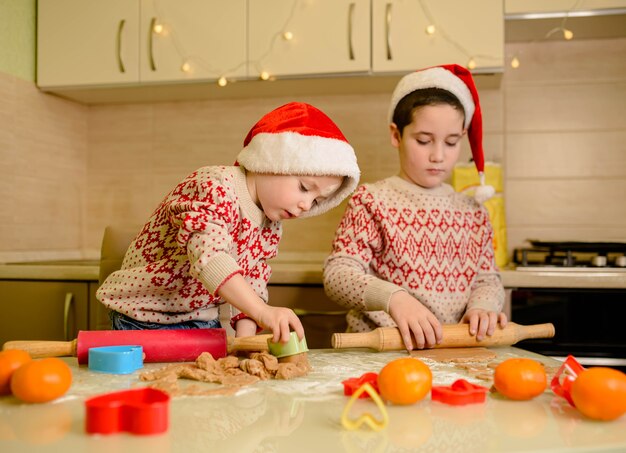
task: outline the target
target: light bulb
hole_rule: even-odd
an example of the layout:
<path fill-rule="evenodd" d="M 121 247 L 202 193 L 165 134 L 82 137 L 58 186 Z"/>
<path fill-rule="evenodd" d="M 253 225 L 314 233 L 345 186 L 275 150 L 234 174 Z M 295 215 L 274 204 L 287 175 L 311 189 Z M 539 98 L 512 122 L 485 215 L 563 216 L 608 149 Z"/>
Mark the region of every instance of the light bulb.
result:
<path fill-rule="evenodd" d="M 293 39 L 293 33 L 289 31 L 285 31 L 283 34 L 283 38 L 287 41 L 289 41 Z"/>
<path fill-rule="evenodd" d="M 470 58 L 467 64 L 467 68 L 471 70 L 472 70 L 476 68 L 476 63 L 474 59 L 472 58 Z"/>
<path fill-rule="evenodd" d="M 567 29 L 563 29 L 563 33 L 564 39 L 569 40 L 571 40 L 574 36 L 573 32 L 571 30 Z"/>
<path fill-rule="evenodd" d="M 514 56 L 510 63 L 512 68 L 516 69 L 520 66 L 520 62 L 518 58 Z"/>
<path fill-rule="evenodd" d="M 221 87 L 222 87 L 226 86 L 228 82 L 226 78 L 222 76 L 218 79 L 217 84 Z"/>
<path fill-rule="evenodd" d="M 269 80 L 270 76 L 269 72 L 263 71 L 260 74 L 260 79 L 265 81 Z"/>
<path fill-rule="evenodd" d="M 430 25 L 427 26 L 425 30 L 427 35 L 432 35 L 435 33 L 436 29 L 435 25 L 430 24 Z"/>
<path fill-rule="evenodd" d="M 182 65 L 181 67 L 181 71 L 186 73 L 190 73 L 191 71 L 191 65 L 189 62 L 185 61 Z"/>
<path fill-rule="evenodd" d="M 153 29 L 154 33 L 159 34 L 161 34 L 163 32 L 164 28 L 162 24 L 155 24 Z"/>

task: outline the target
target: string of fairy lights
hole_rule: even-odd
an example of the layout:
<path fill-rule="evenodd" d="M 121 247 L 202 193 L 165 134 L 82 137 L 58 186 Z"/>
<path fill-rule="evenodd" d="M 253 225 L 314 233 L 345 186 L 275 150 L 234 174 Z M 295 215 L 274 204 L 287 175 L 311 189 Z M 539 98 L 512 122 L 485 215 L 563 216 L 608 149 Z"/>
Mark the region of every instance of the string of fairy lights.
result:
<path fill-rule="evenodd" d="M 228 76 L 237 73 L 243 66 L 248 65 L 256 69 L 260 80 L 267 81 L 275 80 L 275 76 L 264 69 L 264 61 L 275 50 L 276 44 L 279 40 L 294 41 L 294 32 L 291 28 L 292 21 L 296 13 L 298 5 L 302 0 L 294 0 L 291 4 L 290 12 L 280 28 L 272 36 L 265 52 L 254 60 L 244 60 L 233 67 L 225 70 L 214 67 L 202 57 L 188 53 L 172 25 L 167 23 L 167 19 L 162 19 L 154 24 L 152 31 L 156 37 L 169 38 L 174 48 L 181 60 L 180 71 L 190 75 L 197 69 L 202 69 L 216 78 L 218 86 L 224 87 L 231 81 Z M 450 35 L 431 12 L 425 0 L 417 0 L 427 22 L 424 32 L 433 39 L 442 39 L 466 57 L 466 67 L 471 70 L 477 68 L 477 61 L 497 61 L 500 57 L 488 55 L 472 53 Z M 548 39 L 560 32 L 565 40 L 572 40 L 575 34 L 565 27 L 570 14 L 577 8 L 581 0 L 575 0 L 572 6 L 565 13 L 559 26 L 548 31 L 542 40 Z M 513 55 L 509 63 L 512 68 L 517 69 L 521 64 L 519 52 Z M 159 2 L 154 2 L 157 17 L 163 18 L 167 17 Z"/>
<path fill-rule="evenodd" d="M 577 9 L 579 5 L 581 0 L 575 0 L 571 7 L 564 13 L 563 17 L 559 26 L 553 28 L 549 30 L 541 40 L 547 40 L 556 34 L 562 34 L 563 39 L 568 41 L 573 39 L 574 35 L 573 31 L 565 27 L 568 19 L 569 19 L 571 13 Z M 514 69 L 519 68 L 521 64 L 520 59 L 520 51 L 514 53 L 510 61 L 510 66 Z M 536 40 L 531 41 L 531 45 L 539 41 L 539 39 L 534 39 Z"/>

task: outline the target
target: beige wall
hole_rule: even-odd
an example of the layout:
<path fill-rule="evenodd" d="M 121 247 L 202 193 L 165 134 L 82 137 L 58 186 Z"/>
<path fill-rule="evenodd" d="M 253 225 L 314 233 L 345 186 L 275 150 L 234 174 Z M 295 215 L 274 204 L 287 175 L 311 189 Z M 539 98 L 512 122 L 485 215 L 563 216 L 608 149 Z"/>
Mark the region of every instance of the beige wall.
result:
<path fill-rule="evenodd" d="M 0 104 L 0 141 L 1 173 L 0 189 L 6 208 L 0 214 L 0 262 L 16 256 L 62 252 L 96 256 L 104 225 L 118 222 L 141 223 L 175 183 L 199 166 L 232 163 L 250 126 L 267 111 L 294 98 L 272 98 L 100 106 L 87 107 L 41 94 L 29 83 L 0 75 L 0 94 L 6 93 L 12 102 Z M 508 44 L 507 56 L 518 54 L 522 64 L 518 70 L 506 69 L 500 89 L 481 89 L 487 159 L 504 164 L 509 250 L 528 238 L 580 240 L 626 240 L 626 204 L 621 201 L 626 185 L 626 39 Z M 385 117 L 390 94 L 304 96 L 299 99 L 320 107 L 337 122 L 357 151 L 365 182 L 395 174 L 398 160 L 389 143 Z M 327 251 L 342 210 L 338 209 L 319 218 L 286 222 L 282 251 Z M 467 145 L 462 159 L 470 157 Z M 8 94 L 17 84 L 17 94 Z"/>
<path fill-rule="evenodd" d="M 86 197 L 88 107 L 49 96 L 42 95 L 32 82 L 0 72 L 0 197 L 1 201 L 0 218 L 0 262 L 27 259 L 67 257 L 80 257 L 85 243 L 82 236 L 83 232 L 84 207 L 88 204 Z"/>

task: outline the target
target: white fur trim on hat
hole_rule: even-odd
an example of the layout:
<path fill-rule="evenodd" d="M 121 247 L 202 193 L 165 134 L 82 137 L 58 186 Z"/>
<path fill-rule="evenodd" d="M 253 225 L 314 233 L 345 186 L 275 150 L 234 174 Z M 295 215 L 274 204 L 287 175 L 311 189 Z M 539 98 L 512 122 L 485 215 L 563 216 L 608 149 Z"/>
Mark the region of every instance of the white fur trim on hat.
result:
<path fill-rule="evenodd" d="M 344 182 L 338 191 L 330 197 L 313 207 L 300 217 L 308 217 L 321 214 L 336 206 L 355 189 L 358 183 L 360 172 L 353 148 L 345 141 L 338 139 L 306 135 L 288 131 L 276 133 L 257 133 L 238 155 L 237 162 L 248 170 L 259 173 L 291 175 L 326 176 L 345 176 Z"/>
<path fill-rule="evenodd" d="M 395 109 L 400 101 L 407 95 L 416 90 L 430 88 L 438 88 L 446 90 L 455 95 L 459 100 L 465 111 L 465 120 L 464 127 L 468 128 L 471 122 L 475 109 L 475 105 L 470 91 L 464 82 L 448 70 L 441 67 L 433 67 L 426 69 L 410 73 L 404 76 L 398 83 L 393 93 L 388 114 L 389 123 L 393 122 L 393 116 Z"/>

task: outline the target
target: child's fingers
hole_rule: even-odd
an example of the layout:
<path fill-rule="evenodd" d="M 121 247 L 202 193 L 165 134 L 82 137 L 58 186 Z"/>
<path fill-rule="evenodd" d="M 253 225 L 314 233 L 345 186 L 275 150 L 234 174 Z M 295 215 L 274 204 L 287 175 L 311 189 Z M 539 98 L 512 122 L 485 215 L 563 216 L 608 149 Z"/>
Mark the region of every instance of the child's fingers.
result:
<path fill-rule="evenodd" d="M 477 313 L 471 313 L 469 317 L 469 331 L 471 335 L 476 335 L 478 328 L 479 318 Z"/>
<path fill-rule="evenodd" d="M 498 317 L 499 318 L 499 322 L 502 328 L 503 328 L 507 325 L 508 321 L 507 316 L 505 313 L 501 312 Z"/>
<path fill-rule="evenodd" d="M 488 313 L 489 317 L 489 323 L 487 331 L 487 335 L 490 336 L 494 333 L 498 323 L 498 314 L 495 312 L 490 312 Z"/>
<path fill-rule="evenodd" d="M 288 317 L 283 319 L 281 319 L 280 324 L 280 328 L 281 340 L 279 340 L 283 343 L 287 343 L 289 341 L 290 337 L 290 325 Z"/>
<path fill-rule="evenodd" d="M 400 332 L 403 342 L 407 350 L 407 351 L 411 351 L 413 348 L 413 344 L 411 336 L 411 330 L 408 325 L 409 324 L 401 324 L 403 325 L 398 325 L 398 328 Z"/>
<path fill-rule="evenodd" d="M 302 326 L 301 322 L 298 317 L 294 315 L 295 319 L 294 318 L 290 324 L 293 329 L 298 337 L 299 341 L 300 340 L 301 342 L 305 335 L 303 326 Z"/>
<path fill-rule="evenodd" d="M 484 338 L 489 327 L 489 315 L 485 312 L 483 312 L 478 314 L 478 327 L 476 335 L 476 339 L 480 342 Z"/>
<path fill-rule="evenodd" d="M 425 318 L 420 323 L 421 329 L 423 333 L 424 340 L 424 344 L 422 344 L 422 348 L 425 347 L 433 347 L 436 343 L 436 337 L 434 329 L 429 319 Z"/>
<path fill-rule="evenodd" d="M 431 324 L 434 330 L 435 336 L 436 344 L 440 344 L 442 342 L 443 338 L 443 329 L 440 322 L 434 317 L 431 321 Z"/>

